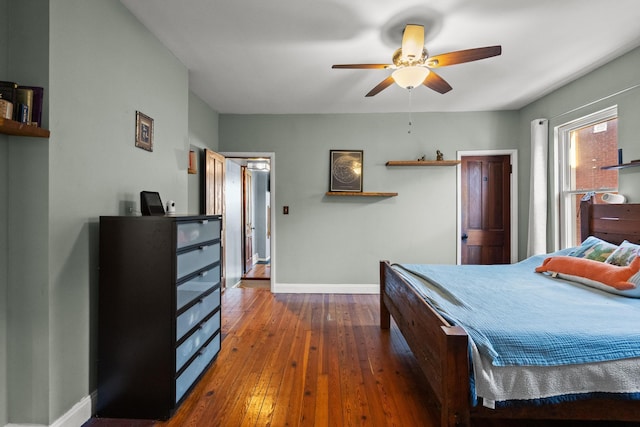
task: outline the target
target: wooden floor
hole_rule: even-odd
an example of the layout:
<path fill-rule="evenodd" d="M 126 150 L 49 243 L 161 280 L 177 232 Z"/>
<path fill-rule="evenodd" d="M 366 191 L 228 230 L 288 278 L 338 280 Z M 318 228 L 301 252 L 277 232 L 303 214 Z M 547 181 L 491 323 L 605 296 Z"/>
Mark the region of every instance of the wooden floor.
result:
<path fill-rule="evenodd" d="M 257 263 L 245 274 L 241 277 L 244 279 L 261 280 L 270 280 L 270 264 Z"/>
<path fill-rule="evenodd" d="M 426 383 L 413 355 L 395 326 L 389 331 L 381 331 L 379 327 L 378 295 L 348 295 L 272 294 L 268 290 L 233 288 L 224 291 L 222 301 L 222 326 L 223 338 L 220 355 L 170 421 L 160 422 L 125 420 L 91 419 L 84 427 L 281 426 L 435 426 Z M 610 426 L 614 424 L 541 422 L 493 422 L 481 426 Z"/>
<path fill-rule="evenodd" d="M 232 289 L 225 292 L 223 304 L 223 345 L 218 359 L 195 391 L 170 421 L 159 426 L 211 425 L 232 426 L 293 426 L 392 425 L 401 426 L 422 425 L 428 414 L 423 400 L 414 396 L 425 395 L 424 384 L 409 380 L 420 374 L 411 354 L 401 340 L 391 340 L 389 334 L 380 332 L 378 324 L 377 296 L 352 296 L 289 294 L 274 295 L 267 291 L 250 289 L 238 290 Z"/>

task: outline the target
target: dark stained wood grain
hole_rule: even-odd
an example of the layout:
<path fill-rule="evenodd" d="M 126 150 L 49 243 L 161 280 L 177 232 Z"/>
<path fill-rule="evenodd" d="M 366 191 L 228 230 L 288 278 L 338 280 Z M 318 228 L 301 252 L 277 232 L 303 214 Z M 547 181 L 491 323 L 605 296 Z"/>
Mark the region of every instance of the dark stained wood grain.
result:
<path fill-rule="evenodd" d="M 616 244 L 626 240 L 636 244 L 640 244 L 640 204 L 624 204 L 620 205 L 608 204 L 593 204 L 593 198 L 588 201 L 581 203 L 580 209 L 581 221 L 581 236 L 583 241 L 588 235 L 593 235 Z"/>

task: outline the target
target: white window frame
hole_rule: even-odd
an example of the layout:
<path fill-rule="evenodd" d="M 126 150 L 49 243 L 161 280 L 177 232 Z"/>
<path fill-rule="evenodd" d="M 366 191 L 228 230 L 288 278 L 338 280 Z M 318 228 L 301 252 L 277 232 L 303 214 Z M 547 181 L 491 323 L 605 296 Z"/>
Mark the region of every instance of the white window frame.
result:
<path fill-rule="evenodd" d="M 554 132 L 555 147 L 554 151 L 555 203 L 553 211 L 555 215 L 556 233 L 555 232 L 556 249 L 574 246 L 573 233 L 575 226 L 575 213 L 572 207 L 571 197 L 576 194 L 584 193 L 584 190 L 574 191 L 569 189 L 571 169 L 570 164 L 571 155 L 570 150 L 570 136 L 572 131 L 604 121 L 618 118 L 618 109 L 615 105 L 555 127 Z M 598 193 L 609 191 L 617 191 L 617 189 L 593 190 Z"/>

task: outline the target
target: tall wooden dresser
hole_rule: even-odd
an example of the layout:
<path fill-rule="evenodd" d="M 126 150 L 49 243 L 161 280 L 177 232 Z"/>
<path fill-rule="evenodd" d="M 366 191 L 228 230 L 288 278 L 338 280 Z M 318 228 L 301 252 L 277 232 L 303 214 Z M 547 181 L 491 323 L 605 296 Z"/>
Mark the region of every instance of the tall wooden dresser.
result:
<path fill-rule="evenodd" d="M 100 237 L 98 339 L 98 376 L 97 417 L 152 419 L 169 419 L 217 355 L 221 344 L 220 282 L 221 278 L 221 216 L 153 216 L 129 217 L 102 216 L 100 220 Z"/>

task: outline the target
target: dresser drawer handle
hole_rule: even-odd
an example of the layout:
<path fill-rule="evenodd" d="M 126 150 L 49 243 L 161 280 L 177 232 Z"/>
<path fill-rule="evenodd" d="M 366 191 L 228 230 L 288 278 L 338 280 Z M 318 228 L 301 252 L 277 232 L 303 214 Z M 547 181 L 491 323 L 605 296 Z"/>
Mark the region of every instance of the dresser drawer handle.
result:
<path fill-rule="evenodd" d="M 202 251 L 206 250 L 208 247 L 207 245 L 201 245 L 203 246 L 199 246 L 199 249 Z"/>
<path fill-rule="evenodd" d="M 201 220 L 200 223 L 204 225 L 208 224 L 208 220 Z"/>
<path fill-rule="evenodd" d="M 208 272 L 209 271 L 204 271 L 199 274 L 200 277 L 204 277 L 207 276 Z"/>

